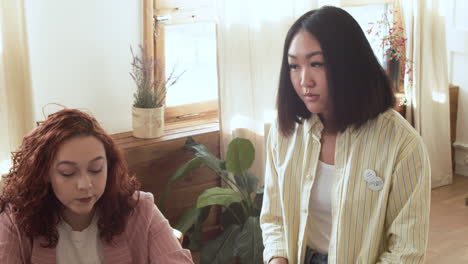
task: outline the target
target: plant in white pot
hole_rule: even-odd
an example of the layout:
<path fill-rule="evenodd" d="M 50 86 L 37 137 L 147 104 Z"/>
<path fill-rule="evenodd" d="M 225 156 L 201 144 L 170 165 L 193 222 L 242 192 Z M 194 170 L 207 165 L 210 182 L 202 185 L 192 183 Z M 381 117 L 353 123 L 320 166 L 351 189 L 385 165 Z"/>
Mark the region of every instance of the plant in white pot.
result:
<path fill-rule="evenodd" d="M 140 55 L 136 55 L 131 47 L 132 59 L 132 70 L 130 74 L 137 86 L 134 95 L 134 100 L 132 110 L 132 118 L 133 136 L 140 138 L 156 138 L 164 135 L 164 105 L 168 88 L 176 83 L 183 73 L 175 76 L 174 69 L 165 81 L 163 77 L 164 70 L 157 60 L 146 56 L 145 48 L 140 45 Z"/>

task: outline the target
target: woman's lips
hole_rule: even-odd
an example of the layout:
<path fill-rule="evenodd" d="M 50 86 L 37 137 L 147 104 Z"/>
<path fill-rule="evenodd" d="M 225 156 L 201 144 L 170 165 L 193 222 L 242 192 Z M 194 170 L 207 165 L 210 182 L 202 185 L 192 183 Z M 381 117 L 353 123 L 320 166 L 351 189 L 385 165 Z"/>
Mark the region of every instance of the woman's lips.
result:
<path fill-rule="evenodd" d="M 320 95 L 312 94 L 305 94 L 304 97 L 305 101 L 311 102 L 315 102 L 319 99 Z"/>
<path fill-rule="evenodd" d="M 92 199 L 92 197 L 89 197 L 85 198 L 77 199 L 79 202 L 84 203 L 89 203 Z"/>

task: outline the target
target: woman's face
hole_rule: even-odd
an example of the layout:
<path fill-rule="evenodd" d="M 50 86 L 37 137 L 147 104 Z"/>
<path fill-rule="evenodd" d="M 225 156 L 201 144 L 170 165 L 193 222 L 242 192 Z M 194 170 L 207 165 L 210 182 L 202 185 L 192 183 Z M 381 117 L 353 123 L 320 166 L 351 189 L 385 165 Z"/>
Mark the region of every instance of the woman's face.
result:
<path fill-rule="evenodd" d="M 301 30 L 292 39 L 288 52 L 288 61 L 290 72 L 290 78 L 296 92 L 311 113 L 319 114 L 327 118 L 331 118 L 329 97 L 325 63 L 320 44 L 315 37 L 306 31 Z"/>
<path fill-rule="evenodd" d="M 78 136 L 70 139 L 61 144 L 56 155 L 49 172 L 50 181 L 53 190 L 57 198 L 65 207 L 63 215 L 66 220 L 76 217 L 92 216 L 94 206 L 104 192 L 107 178 L 107 160 L 104 146 L 100 140 L 92 136 Z"/>

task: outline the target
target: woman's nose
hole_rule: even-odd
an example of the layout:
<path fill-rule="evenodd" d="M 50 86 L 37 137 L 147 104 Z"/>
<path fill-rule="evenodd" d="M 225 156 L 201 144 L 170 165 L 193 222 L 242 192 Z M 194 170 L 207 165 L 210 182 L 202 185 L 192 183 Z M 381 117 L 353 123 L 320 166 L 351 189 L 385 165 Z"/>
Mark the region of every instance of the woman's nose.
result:
<path fill-rule="evenodd" d="M 301 83 L 300 83 L 302 87 L 311 87 L 314 85 L 314 81 L 312 73 L 311 74 L 310 69 L 306 68 L 303 68 L 301 72 Z"/>
<path fill-rule="evenodd" d="M 83 190 L 84 190 L 88 189 L 92 187 L 92 182 L 91 177 L 86 173 L 82 173 L 84 174 L 80 175 L 78 182 L 78 189 Z"/>

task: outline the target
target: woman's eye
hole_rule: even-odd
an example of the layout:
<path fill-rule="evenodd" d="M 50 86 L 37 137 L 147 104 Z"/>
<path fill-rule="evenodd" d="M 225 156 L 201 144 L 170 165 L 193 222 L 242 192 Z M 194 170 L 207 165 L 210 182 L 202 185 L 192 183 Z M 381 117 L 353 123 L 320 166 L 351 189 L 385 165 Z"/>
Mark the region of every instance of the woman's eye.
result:
<path fill-rule="evenodd" d="M 98 174 L 98 173 L 102 172 L 102 169 L 98 169 L 100 170 L 90 170 L 90 172 L 94 174 Z"/>
<path fill-rule="evenodd" d="M 298 65 L 296 64 L 289 64 L 289 69 L 292 70 L 297 70 L 298 69 Z"/>
<path fill-rule="evenodd" d="M 69 177 L 74 175 L 76 173 L 74 172 L 60 172 L 61 175 L 65 177 Z"/>
<path fill-rule="evenodd" d="M 321 62 L 313 62 L 312 61 L 311 66 L 315 68 L 316 67 L 321 67 L 325 64 Z"/>

